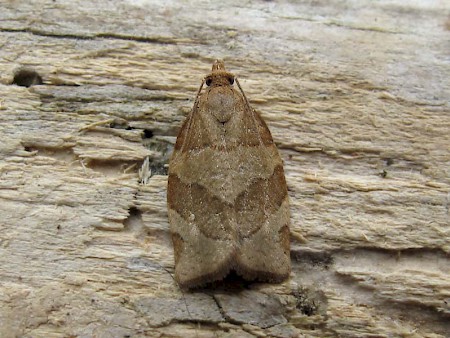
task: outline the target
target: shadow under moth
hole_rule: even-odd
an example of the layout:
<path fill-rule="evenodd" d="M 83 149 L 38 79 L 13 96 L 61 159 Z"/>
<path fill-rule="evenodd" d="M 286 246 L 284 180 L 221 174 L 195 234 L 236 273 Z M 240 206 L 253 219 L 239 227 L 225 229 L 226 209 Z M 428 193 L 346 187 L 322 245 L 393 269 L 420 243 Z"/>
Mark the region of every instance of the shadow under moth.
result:
<path fill-rule="evenodd" d="M 290 252 L 289 231 L 290 215 L 287 189 L 282 162 L 269 130 L 259 113 L 252 109 L 237 79 L 238 90 L 234 88 L 235 76 L 226 70 L 223 61 L 216 60 L 212 67 L 212 72 L 205 77 L 198 91 L 193 108 L 180 130 L 170 162 L 167 194 L 169 219 L 175 258 L 175 279 L 182 288 L 191 288 L 222 279 L 233 270 L 245 279 L 280 283 L 290 275 Z"/>

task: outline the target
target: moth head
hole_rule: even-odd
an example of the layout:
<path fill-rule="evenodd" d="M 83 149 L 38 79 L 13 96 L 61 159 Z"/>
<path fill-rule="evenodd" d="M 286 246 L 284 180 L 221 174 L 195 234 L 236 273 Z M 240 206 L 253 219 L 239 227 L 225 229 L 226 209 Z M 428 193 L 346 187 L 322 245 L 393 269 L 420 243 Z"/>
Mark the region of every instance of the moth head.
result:
<path fill-rule="evenodd" d="M 212 68 L 212 72 L 205 78 L 205 82 L 208 87 L 215 86 L 226 86 L 233 85 L 234 83 L 234 76 L 233 74 L 226 71 L 224 63 L 222 60 L 216 60 L 213 65 Z"/>
<path fill-rule="evenodd" d="M 205 79 L 205 83 L 208 87 L 221 86 L 229 86 L 234 84 L 234 75 L 230 73 L 226 72 L 215 72 L 208 75 Z"/>

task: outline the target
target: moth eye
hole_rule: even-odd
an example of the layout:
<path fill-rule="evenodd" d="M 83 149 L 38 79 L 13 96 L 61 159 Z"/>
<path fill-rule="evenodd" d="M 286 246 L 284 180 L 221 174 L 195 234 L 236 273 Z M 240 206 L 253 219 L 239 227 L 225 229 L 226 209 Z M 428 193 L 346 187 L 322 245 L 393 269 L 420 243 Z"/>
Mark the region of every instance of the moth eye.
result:
<path fill-rule="evenodd" d="M 234 77 L 231 77 L 227 80 L 229 80 L 230 85 L 233 85 L 234 81 Z"/>
<path fill-rule="evenodd" d="M 207 86 L 210 86 L 212 82 L 212 79 L 211 78 L 207 78 L 205 83 L 206 83 Z"/>

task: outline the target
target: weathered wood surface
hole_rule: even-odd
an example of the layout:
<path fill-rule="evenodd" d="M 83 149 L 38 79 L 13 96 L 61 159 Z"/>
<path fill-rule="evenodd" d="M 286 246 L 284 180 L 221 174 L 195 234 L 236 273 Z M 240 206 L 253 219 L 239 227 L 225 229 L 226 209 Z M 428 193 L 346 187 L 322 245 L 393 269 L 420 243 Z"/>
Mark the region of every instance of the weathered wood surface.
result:
<path fill-rule="evenodd" d="M 202 337 L 230 336 L 320 337 L 446 337 L 450 331 L 450 230 L 449 225 L 450 175 L 450 44 L 449 5 L 444 1 L 376 1 L 250 2 L 66 1 L 2 1 L 0 5 L 0 303 L 0 337 L 142 337 L 147 336 Z M 224 58 L 229 69 L 237 75 L 253 106 L 263 113 L 284 158 L 292 210 L 292 274 L 290 280 L 280 285 L 229 283 L 183 294 L 172 278 L 173 252 L 168 232 L 165 165 L 182 121 L 192 106 L 196 90 L 215 58 Z M 39 72 L 45 84 L 28 88 L 12 84 L 15 71 L 24 66 Z M 151 171 L 139 170 L 147 156 Z"/>

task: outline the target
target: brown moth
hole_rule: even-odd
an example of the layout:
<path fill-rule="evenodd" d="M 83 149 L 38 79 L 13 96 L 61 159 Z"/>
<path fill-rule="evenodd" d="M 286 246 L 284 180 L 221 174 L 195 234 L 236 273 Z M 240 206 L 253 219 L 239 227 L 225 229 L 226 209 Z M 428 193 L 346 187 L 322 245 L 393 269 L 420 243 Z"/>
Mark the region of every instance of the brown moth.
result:
<path fill-rule="evenodd" d="M 199 89 L 192 111 L 185 121 L 178 135 L 174 151 L 169 164 L 168 193 L 168 212 L 175 257 L 175 279 L 182 288 L 191 288 L 224 278 L 232 270 L 245 279 L 273 282 L 280 282 L 288 277 L 290 272 L 290 253 L 289 230 L 290 216 L 288 196 L 282 161 L 267 126 L 260 116 L 250 105 L 238 82 L 239 91 L 233 87 L 235 76 L 226 71 L 223 61 L 216 60 L 212 67 L 212 72 L 205 77 Z M 202 92 L 205 82 L 208 87 Z"/>

